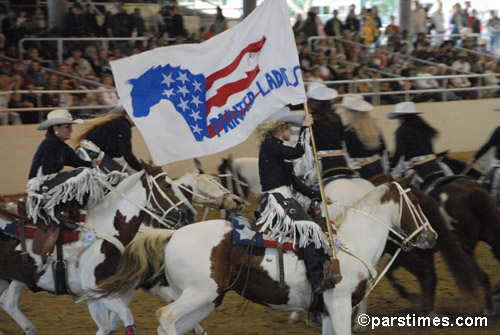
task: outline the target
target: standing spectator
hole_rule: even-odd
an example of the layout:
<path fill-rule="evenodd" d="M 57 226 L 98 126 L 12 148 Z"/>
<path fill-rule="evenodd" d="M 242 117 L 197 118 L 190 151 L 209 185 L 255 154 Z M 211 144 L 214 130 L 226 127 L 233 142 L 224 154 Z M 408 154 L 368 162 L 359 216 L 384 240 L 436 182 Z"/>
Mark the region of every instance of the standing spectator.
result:
<path fill-rule="evenodd" d="M 481 32 L 481 22 L 477 17 L 477 13 L 476 9 L 473 9 L 472 11 L 472 15 L 470 16 L 472 33 L 476 34 L 480 34 Z"/>
<path fill-rule="evenodd" d="M 94 12 L 94 6 L 89 4 L 88 3 L 85 7 L 84 18 L 88 35 L 93 36 L 101 36 L 101 28 L 98 23 L 97 20 L 96 16 Z"/>
<path fill-rule="evenodd" d="M 63 20 L 62 32 L 63 36 L 72 37 L 85 37 L 91 35 L 88 28 L 86 19 L 83 13 L 81 3 L 75 2 L 68 13 L 65 16 Z"/>
<path fill-rule="evenodd" d="M 495 55 L 499 55 L 498 50 L 500 42 L 500 19 L 496 14 L 495 10 L 491 10 L 490 13 L 490 17 L 487 23 L 488 32 L 490 39 L 490 51 Z"/>
<path fill-rule="evenodd" d="M 6 41 L 5 46 L 6 48 L 11 45 L 16 45 L 18 41 L 21 37 L 18 32 L 17 29 L 16 25 L 17 15 L 16 10 L 11 7 L 6 16 L 2 21 L 2 32 L 5 36 L 6 37 Z"/>
<path fill-rule="evenodd" d="M 442 9 L 443 5 L 441 1 L 440 3 L 439 1 L 438 8 L 431 16 L 432 24 L 434 28 L 436 35 L 441 35 L 445 34 L 445 30 L 444 17 Z M 438 36 L 436 39 L 436 43 L 439 45 L 443 42 L 444 38 L 444 36 Z"/>
<path fill-rule="evenodd" d="M 175 38 L 179 36 L 185 37 L 187 36 L 187 32 L 184 26 L 183 18 L 180 12 L 178 4 L 176 2 L 172 4 L 171 15 L 172 22 L 169 31 L 168 29 L 169 37 L 171 38 Z"/>
<path fill-rule="evenodd" d="M 360 22 L 356 16 L 355 11 L 354 13 L 354 8 L 351 8 L 349 11 L 344 27 L 344 29 L 347 29 L 351 31 L 352 32 L 359 32 L 360 30 Z"/>
<path fill-rule="evenodd" d="M 419 33 L 427 34 L 426 17 L 426 13 L 424 9 L 423 9 L 418 1 L 415 1 L 415 8 L 411 16 L 411 31 L 412 35 L 416 35 Z"/>
<path fill-rule="evenodd" d="M 132 16 L 128 14 L 123 2 L 119 2 L 118 6 L 119 12 L 111 16 L 110 21 L 111 37 L 131 37 L 134 27 L 134 20 Z M 124 51 L 122 52 L 128 53 L 130 45 L 127 41 L 123 42 L 116 42 L 114 47 L 118 47 Z"/>
<path fill-rule="evenodd" d="M 370 16 L 373 20 L 375 31 L 374 41 L 376 45 L 379 45 L 380 28 L 382 27 L 382 23 L 381 19 L 378 14 L 378 8 L 377 6 L 373 6 L 371 10 L 370 12 L 369 10 L 369 18 Z"/>
<path fill-rule="evenodd" d="M 393 41 L 394 37 L 394 35 L 399 35 L 400 33 L 400 28 L 399 26 L 395 24 L 395 17 L 396 16 L 392 15 L 390 17 L 390 24 L 386 27 L 385 31 L 385 35 L 388 36 L 388 40 L 390 44 Z"/>
<path fill-rule="evenodd" d="M 376 34 L 376 28 L 373 21 L 366 16 L 365 16 L 363 17 L 362 18 L 362 30 L 363 44 L 368 47 L 370 47 L 372 42 L 374 42 L 374 41 Z"/>
<path fill-rule="evenodd" d="M 214 21 L 215 30 L 215 34 L 218 34 L 228 29 L 228 24 L 227 20 L 223 14 L 222 9 L 218 6 L 217 5 L 216 11 L 216 15 Z"/>
<path fill-rule="evenodd" d="M 471 28 L 472 28 L 473 23 L 472 20 L 473 14 L 470 13 L 470 9 L 472 8 L 471 3 L 470 1 L 465 1 L 465 4 L 464 13 L 467 19 L 467 25 L 465 25 Z"/>
<path fill-rule="evenodd" d="M 451 20 L 451 24 L 453 25 L 452 34 L 460 34 L 463 28 L 469 27 L 468 26 L 468 21 L 466 16 L 464 12 L 463 12 L 459 3 L 456 3 L 453 7 L 453 14 Z M 452 40 L 456 41 L 461 37 L 455 36 L 454 37 L 453 35 Z"/>
<path fill-rule="evenodd" d="M 71 67 L 72 67 L 74 63 L 78 63 L 80 65 L 80 69 L 83 76 L 87 76 L 89 74 L 94 74 L 93 68 L 92 67 L 90 63 L 87 59 L 82 57 L 82 51 L 80 47 L 76 47 L 72 49 L 71 56 L 65 60 L 65 63 Z"/>
<path fill-rule="evenodd" d="M 145 23 L 143 18 L 141 12 L 140 8 L 135 8 L 134 11 L 133 17 L 134 23 L 134 27 L 137 31 L 137 36 L 144 36 L 145 31 Z"/>
<path fill-rule="evenodd" d="M 333 17 L 326 22 L 324 29 L 326 35 L 331 36 L 341 36 L 342 30 L 343 30 L 343 26 L 342 22 L 338 19 L 338 10 L 336 9 L 334 10 L 333 11 Z"/>
<path fill-rule="evenodd" d="M 301 31 L 303 27 L 304 21 L 302 18 L 302 14 L 298 13 L 296 19 L 296 20 L 293 26 L 293 31 L 295 35 L 298 35 Z"/>
<path fill-rule="evenodd" d="M 316 14 L 315 12 L 310 10 L 307 14 L 307 18 L 304 24 L 301 33 L 302 31 L 303 37 L 306 41 L 308 37 L 314 36 L 318 36 L 318 31 L 316 18 Z"/>

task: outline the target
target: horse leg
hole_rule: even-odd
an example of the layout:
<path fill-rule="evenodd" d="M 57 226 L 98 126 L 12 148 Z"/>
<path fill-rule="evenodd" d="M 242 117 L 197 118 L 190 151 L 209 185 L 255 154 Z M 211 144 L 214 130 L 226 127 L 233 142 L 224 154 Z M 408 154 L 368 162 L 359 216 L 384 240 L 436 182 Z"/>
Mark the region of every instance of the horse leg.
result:
<path fill-rule="evenodd" d="M 87 303 L 89 311 L 93 320 L 97 326 L 99 330 L 94 335 L 107 335 L 111 334 L 110 319 L 108 310 L 101 305 L 99 300 L 95 300 L 97 301 L 92 301 Z"/>
<path fill-rule="evenodd" d="M 485 306 L 484 307 L 482 313 L 485 316 L 492 316 L 496 314 L 492 298 L 492 292 L 490 281 L 488 276 L 482 269 L 477 262 L 475 257 L 471 257 L 472 262 L 474 267 L 476 268 L 478 280 L 483 289 L 484 293 Z"/>
<path fill-rule="evenodd" d="M 359 333 L 364 332 L 368 329 L 367 328 L 366 325 L 360 325 L 359 320 L 360 316 L 366 314 L 367 308 L 367 302 L 368 298 L 366 296 L 358 305 L 356 314 L 354 318 L 353 332 Z"/>
<path fill-rule="evenodd" d="M 299 323 L 302 315 L 302 313 L 298 311 L 294 311 L 289 315 L 288 320 L 288 324 L 295 324 Z"/>
<path fill-rule="evenodd" d="M 6 313 L 14 319 L 18 325 L 22 328 L 26 335 L 37 335 L 38 333 L 36 328 L 26 317 L 19 308 L 18 305 L 19 299 L 24 288 L 25 284 L 18 281 L 12 281 L 7 288 L 0 297 L 0 306 L 4 309 Z"/>
<path fill-rule="evenodd" d="M 118 314 L 114 312 L 110 312 L 110 327 L 111 331 L 115 331 L 117 326 L 120 322 L 120 318 Z M 120 297 L 124 304 L 128 306 L 130 303 L 136 292 L 136 290 L 134 289 L 130 291 L 120 296 Z"/>
<path fill-rule="evenodd" d="M 125 302 L 120 298 L 113 298 L 109 297 L 107 298 L 103 298 L 99 299 L 99 301 L 105 309 L 109 310 L 113 313 L 116 313 L 125 326 L 126 332 L 127 335 L 132 335 L 137 333 L 135 329 L 134 318 L 130 310 Z"/>
<path fill-rule="evenodd" d="M 351 293 L 347 294 L 347 292 L 331 292 L 336 290 L 330 290 L 324 293 L 325 304 L 327 308 L 329 315 L 331 319 L 331 329 L 323 329 L 322 332 L 323 335 L 338 335 L 351 334 L 351 318 L 352 314 L 351 299 Z"/>
<path fill-rule="evenodd" d="M 159 318 L 160 325 L 158 328 L 158 334 L 165 334 L 172 335 L 183 334 L 192 329 L 211 313 L 215 308 L 213 294 L 205 294 L 207 293 L 186 289 L 176 301 L 157 310 L 155 315 Z"/>

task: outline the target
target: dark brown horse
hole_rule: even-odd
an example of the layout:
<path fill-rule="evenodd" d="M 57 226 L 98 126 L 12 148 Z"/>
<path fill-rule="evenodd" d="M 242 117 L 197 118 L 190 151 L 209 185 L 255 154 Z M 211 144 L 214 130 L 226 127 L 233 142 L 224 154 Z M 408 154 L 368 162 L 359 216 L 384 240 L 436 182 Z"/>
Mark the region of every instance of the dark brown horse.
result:
<path fill-rule="evenodd" d="M 434 309 L 435 289 L 437 281 L 434 265 L 433 252 L 439 250 L 448 266 L 456 282 L 461 293 L 466 297 L 474 297 L 481 296 L 484 303 L 483 308 L 483 314 L 488 316 L 494 314 L 494 308 L 491 296 L 491 286 L 487 274 L 480 268 L 475 256 L 475 248 L 480 240 L 487 243 L 491 248 L 496 258 L 500 261 L 500 212 L 497 207 L 494 200 L 484 188 L 471 178 L 462 176 L 454 176 L 433 185 L 437 178 L 425 181 L 423 187 L 429 191 L 429 195 L 413 191 L 419 199 L 423 210 L 439 236 L 435 250 L 417 250 L 407 253 L 401 254 L 387 275 L 398 292 L 403 297 L 412 300 L 413 296 L 403 286 L 399 284 L 393 273 L 397 267 L 402 266 L 417 277 L 422 290 L 422 308 L 425 313 L 431 313 Z M 391 242 L 386 249 L 391 252 Z M 470 301 L 477 301 L 476 298 Z"/>

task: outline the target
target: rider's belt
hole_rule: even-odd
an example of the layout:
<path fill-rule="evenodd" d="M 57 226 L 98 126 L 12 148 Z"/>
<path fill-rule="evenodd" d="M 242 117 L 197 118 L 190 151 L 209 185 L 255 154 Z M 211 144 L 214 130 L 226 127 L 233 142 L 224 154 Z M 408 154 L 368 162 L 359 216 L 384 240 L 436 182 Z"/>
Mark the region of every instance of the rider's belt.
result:
<path fill-rule="evenodd" d="M 429 154 L 431 155 L 427 155 L 415 157 L 411 159 L 410 163 L 410 167 L 412 167 L 420 165 L 431 161 L 437 159 L 437 156 L 434 154 Z"/>
<path fill-rule="evenodd" d="M 377 161 L 381 159 L 381 156 L 377 154 L 373 156 L 364 158 L 352 158 L 352 160 L 355 166 L 358 167 L 362 167 L 368 165 Z"/>
<path fill-rule="evenodd" d="M 322 150 L 324 151 L 319 151 L 318 150 L 317 155 L 319 158 L 328 157 L 343 156 L 346 154 L 341 150 Z"/>

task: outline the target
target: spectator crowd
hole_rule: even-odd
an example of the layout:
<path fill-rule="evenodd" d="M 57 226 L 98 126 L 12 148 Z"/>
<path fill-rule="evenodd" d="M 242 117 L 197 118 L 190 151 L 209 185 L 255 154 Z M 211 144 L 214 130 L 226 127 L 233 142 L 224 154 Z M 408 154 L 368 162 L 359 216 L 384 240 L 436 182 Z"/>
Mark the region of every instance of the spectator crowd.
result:
<path fill-rule="evenodd" d="M 459 33 L 446 41 L 442 35 L 446 30 L 442 15 L 442 5 L 433 13 L 416 3 L 412 13 L 412 23 L 410 31 L 400 29 L 393 15 L 384 28 L 376 6 L 358 10 L 352 5 L 345 20 L 340 20 L 337 9 L 332 11 L 332 18 L 323 23 L 312 9 L 304 20 L 299 16 L 293 26 L 302 73 L 306 82 L 326 82 L 341 93 L 354 92 L 364 93 L 447 88 L 461 89 L 443 94 L 431 91 L 412 94 L 411 98 L 414 102 L 465 99 L 499 96 L 499 90 L 495 88 L 481 92 L 468 88 L 476 86 L 495 86 L 499 84 L 500 62 L 494 57 L 499 44 L 500 28 L 500 20 L 492 10 L 488 22 L 479 22 L 469 2 L 465 2 L 464 10 L 457 2 L 450 22 L 452 31 Z M 74 114 L 81 118 L 91 118 L 105 110 L 91 108 L 97 105 L 115 106 L 118 98 L 116 92 L 110 91 L 114 84 L 109 61 L 117 59 L 165 45 L 202 42 L 228 28 L 228 23 L 220 8 L 208 30 L 203 29 L 197 34 L 189 34 L 184 26 L 183 17 L 177 3 L 168 1 L 162 6 L 155 19 L 158 25 L 153 31 L 148 27 L 139 7 L 129 12 L 122 2 L 116 2 L 115 12 L 105 11 L 101 8 L 75 2 L 68 10 L 60 27 L 49 30 L 41 12 L 11 9 L 3 18 L 0 54 L 5 56 L 1 62 L 0 73 L 1 90 L 14 92 L 0 97 L 0 109 L 13 108 L 58 107 L 82 106 Z M 69 44 L 61 64 L 57 62 L 57 47 L 55 43 L 27 42 L 22 50 L 17 49 L 19 40 L 28 36 L 107 37 L 148 37 L 138 41 L 113 41 L 106 45 L 94 42 L 81 42 Z M 45 117 L 45 112 L 34 111 L 10 112 L 0 112 L 0 124 L 37 123 Z M 404 95 L 388 94 L 380 96 L 380 104 L 393 104 L 402 101 Z M 465 78 L 437 79 L 432 76 L 463 74 L 489 74 L 481 78 Z M 489 41 L 472 34 L 481 32 L 482 27 L 491 34 Z M 339 84 L 331 81 L 369 79 L 351 84 Z M 372 78 L 398 78 L 398 80 L 373 83 Z M 56 92 L 61 90 L 82 90 L 81 93 Z M 104 20 L 98 20 L 96 12 L 104 12 Z M 434 39 L 426 38 L 430 32 L 437 34 Z M 51 93 L 43 94 L 30 92 L 44 90 Z M 412 82 L 405 77 L 420 77 Z M 318 37 L 311 42 L 307 38 Z"/>

